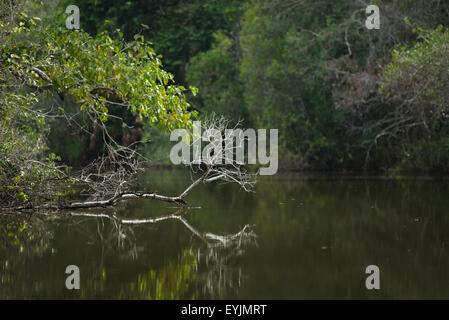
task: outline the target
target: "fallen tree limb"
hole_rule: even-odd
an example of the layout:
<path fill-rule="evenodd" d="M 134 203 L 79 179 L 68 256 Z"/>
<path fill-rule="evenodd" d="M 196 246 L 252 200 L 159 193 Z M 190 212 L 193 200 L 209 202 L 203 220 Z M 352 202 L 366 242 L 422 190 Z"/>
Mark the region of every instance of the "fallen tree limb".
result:
<path fill-rule="evenodd" d="M 48 202 L 31 201 L 22 204 L 0 207 L 0 211 L 26 211 L 67 210 L 97 208 L 114 206 L 123 201 L 138 199 L 151 199 L 173 203 L 179 206 L 186 206 L 185 198 L 191 191 L 200 184 L 206 184 L 218 181 L 238 184 L 245 192 L 250 192 L 256 181 L 256 174 L 249 174 L 234 157 L 227 157 L 228 153 L 233 155 L 235 150 L 239 146 L 232 144 L 226 145 L 223 151 L 214 153 L 212 157 L 202 157 L 200 162 L 186 164 L 193 173 L 201 175 L 195 180 L 177 196 L 167 196 L 153 192 L 149 193 L 129 191 L 132 187 L 130 181 L 141 169 L 138 160 L 140 156 L 135 150 L 118 145 L 107 132 L 107 128 L 103 127 L 103 137 L 108 153 L 84 168 L 77 176 L 71 177 L 60 170 L 61 176 L 65 179 L 70 180 L 87 189 L 92 196 L 86 201 L 67 201 L 44 199 Z M 228 125 L 228 121 L 223 118 L 213 118 L 205 124 L 207 130 L 217 130 L 224 133 Z M 217 160 L 223 155 L 227 156 L 225 164 Z"/>
<path fill-rule="evenodd" d="M 28 205 L 16 207 L 12 207 L 0 208 L 3 210 L 17 211 L 28 210 L 56 210 L 79 209 L 84 209 L 102 207 L 115 206 L 118 202 L 126 200 L 138 199 L 141 198 L 158 200 L 177 204 L 183 206 L 187 204 L 184 199 L 192 189 L 201 183 L 207 183 L 217 180 L 215 179 L 207 179 L 210 172 L 210 168 L 207 168 L 204 172 L 201 177 L 196 180 L 189 186 L 178 196 L 166 196 L 155 193 L 146 193 L 128 192 L 118 193 L 109 199 L 103 200 L 81 201 L 77 202 L 57 203 L 52 203 L 36 206 Z"/>

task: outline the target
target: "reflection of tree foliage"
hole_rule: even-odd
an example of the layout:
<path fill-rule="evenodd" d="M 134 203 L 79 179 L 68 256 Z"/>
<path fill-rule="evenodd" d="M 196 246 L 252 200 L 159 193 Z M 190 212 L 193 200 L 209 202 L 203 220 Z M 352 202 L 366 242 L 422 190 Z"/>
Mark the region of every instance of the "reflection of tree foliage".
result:
<path fill-rule="evenodd" d="M 43 216 L 23 215 L 10 215 L 2 214 L 0 217 L 0 296 L 3 298 L 15 297 L 15 291 L 20 284 L 17 283 L 17 276 L 26 277 L 27 275 L 24 267 L 31 257 L 41 259 L 46 255 L 50 255 L 56 253 L 57 251 L 52 242 L 54 235 L 53 227 L 49 227 L 48 221 L 50 218 Z M 25 291 L 22 287 L 20 291 Z"/>
<path fill-rule="evenodd" d="M 195 292 L 188 295 L 190 286 L 198 280 L 196 275 L 197 267 L 197 258 L 192 248 L 186 248 L 181 253 L 177 261 L 170 261 L 159 270 L 151 269 L 146 272 L 138 274 L 136 282 L 130 283 L 129 291 L 127 288 L 121 288 L 119 295 L 120 298 L 130 298 L 159 299 L 181 299 L 186 298 L 186 294 L 191 300 L 196 298 Z"/>
<path fill-rule="evenodd" d="M 47 228 L 46 221 L 41 217 L 37 217 L 26 215 L 20 215 L 19 217 L 10 215 L 0 215 L 0 237 L 2 245 L 1 245 L 0 250 L 2 251 L 6 249 L 11 250 L 16 250 L 25 255 L 41 255 L 46 252 L 53 249 L 51 246 L 51 239 L 54 237 L 51 229 Z"/>

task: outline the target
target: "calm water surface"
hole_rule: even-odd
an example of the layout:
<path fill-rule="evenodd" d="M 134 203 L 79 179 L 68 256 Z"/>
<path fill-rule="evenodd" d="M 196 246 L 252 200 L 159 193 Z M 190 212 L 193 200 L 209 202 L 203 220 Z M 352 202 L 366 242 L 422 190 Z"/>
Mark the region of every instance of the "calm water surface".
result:
<path fill-rule="evenodd" d="M 0 215 L 0 298 L 77 299 L 81 298 L 96 299 L 118 298 L 129 299 L 365 299 L 381 298 L 386 299 L 449 299 L 449 181 L 424 178 L 387 179 L 362 177 L 306 176 L 297 174 L 260 178 L 254 193 L 246 193 L 234 185 L 217 184 L 197 187 L 187 198 L 190 209 L 181 212 L 169 204 L 152 200 L 140 200 L 123 203 L 115 208 L 73 212 L 56 217 L 41 215 Z M 171 170 L 154 170 L 142 176 L 140 189 L 171 195 L 178 195 L 190 182 L 190 176 L 183 171 Z M 81 273 L 81 289 L 69 291 L 65 287 L 65 267 L 77 264 Z M 365 289 L 365 267 L 372 264 L 380 267 L 381 290 Z"/>

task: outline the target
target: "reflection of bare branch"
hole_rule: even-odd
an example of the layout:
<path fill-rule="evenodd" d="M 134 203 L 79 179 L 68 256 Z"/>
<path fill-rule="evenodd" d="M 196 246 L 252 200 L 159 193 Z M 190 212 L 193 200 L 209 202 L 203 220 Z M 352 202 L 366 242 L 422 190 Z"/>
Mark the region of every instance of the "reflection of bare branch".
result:
<path fill-rule="evenodd" d="M 240 268 L 235 265 L 236 258 L 244 254 L 245 248 L 249 245 L 256 244 L 256 235 L 250 225 L 245 225 L 239 232 L 232 234 L 221 235 L 209 232 L 201 232 L 188 222 L 186 218 L 187 210 L 180 209 L 172 214 L 152 218 L 140 219 L 121 219 L 116 216 L 102 213 L 78 212 L 69 212 L 68 214 L 72 216 L 92 218 L 106 218 L 112 220 L 115 231 L 101 237 L 102 241 L 106 247 L 115 242 L 113 238 L 117 238 L 117 242 L 121 250 L 129 250 L 128 255 L 135 259 L 137 258 L 137 241 L 133 233 L 133 228 L 138 225 L 153 224 L 172 219 L 180 221 L 188 230 L 205 244 L 205 247 L 197 247 L 196 263 L 198 267 L 198 283 L 204 295 L 214 297 L 224 297 L 229 290 L 238 290 L 243 280 L 242 272 Z M 126 247 L 124 245 L 123 240 L 128 240 Z"/>
<path fill-rule="evenodd" d="M 68 214 L 72 216 L 78 216 L 96 218 L 105 218 L 113 220 L 118 225 L 133 225 L 157 223 L 165 220 L 174 219 L 181 221 L 191 232 L 210 246 L 216 246 L 218 242 L 220 245 L 227 246 L 235 242 L 239 242 L 241 244 L 243 239 L 247 239 L 250 238 L 254 240 L 256 236 L 252 230 L 250 225 L 245 225 L 242 230 L 234 234 L 224 235 L 220 235 L 208 232 L 203 233 L 199 231 L 194 227 L 182 216 L 188 213 L 186 210 L 181 209 L 171 214 L 153 218 L 141 219 L 121 219 L 114 215 L 103 214 L 101 213 L 77 212 L 69 212 Z"/>
<path fill-rule="evenodd" d="M 5 244 L 9 241 L 13 247 L 12 239 L 6 235 L 12 230 L 6 231 L 6 226 L 12 224 L 7 221 L 18 221 L 14 224 L 18 229 L 26 220 L 28 225 L 23 234 L 39 231 L 39 246 L 45 245 L 45 250 L 51 250 L 54 239 L 54 229 L 59 226 L 68 226 L 71 234 L 78 234 L 77 238 L 86 240 L 88 245 L 95 244 L 100 251 L 95 260 L 94 269 L 97 262 L 101 267 L 110 256 L 134 260 L 138 259 L 139 253 L 144 252 L 144 243 L 140 244 L 136 231 L 139 226 L 156 224 L 172 219 L 180 221 L 198 241 L 191 241 L 185 244 L 185 249 L 190 252 L 195 266 L 194 271 L 196 275 L 189 284 L 193 286 L 191 290 L 197 290 L 205 296 L 216 297 L 226 297 L 230 290 L 237 291 L 241 286 L 244 279 L 243 273 L 237 259 L 242 256 L 250 245 L 256 244 L 256 235 L 249 225 L 244 226 L 239 232 L 228 234 L 219 234 L 208 232 L 203 232 L 199 230 L 187 220 L 188 210 L 179 210 L 171 214 L 152 218 L 140 219 L 121 219 L 115 213 L 109 214 L 102 212 L 97 213 L 76 211 L 55 215 L 56 221 L 53 221 L 52 216 L 47 212 L 30 215 L 24 213 L 0 214 L 0 229 L 4 229 L 2 235 Z M 46 252 L 39 250 L 33 251 L 33 255 L 37 252 Z M 27 250 L 31 250 L 32 246 L 26 246 Z M 145 259 L 145 255 L 141 258 Z"/>

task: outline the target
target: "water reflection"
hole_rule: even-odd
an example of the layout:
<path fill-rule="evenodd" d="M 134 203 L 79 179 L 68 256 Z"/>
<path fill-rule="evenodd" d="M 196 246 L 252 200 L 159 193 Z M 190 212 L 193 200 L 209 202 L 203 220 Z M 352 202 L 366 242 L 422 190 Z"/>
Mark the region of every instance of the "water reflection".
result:
<path fill-rule="evenodd" d="M 179 221 L 194 236 L 201 241 L 203 245 L 191 246 L 182 252 L 179 265 L 170 265 L 171 275 L 176 274 L 175 279 L 190 280 L 195 279 L 195 286 L 201 290 L 202 297 L 223 297 L 231 291 L 236 294 L 242 282 L 242 273 L 241 268 L 236 266 L 233 262 L 237 257 L 243 255 L 247 246 L 257 245 L 257 237 L 252 226 L 247 224 L 238 233 L 221 235 L 209 232 L 201 232 L 187 221 L 188 210 L 180 209 L 171 214 L 145 219 L 121 219 L 114 214 L 110 215 L 101 213 L 77 212 L 70 212 L 69 215 L 76 217 L 101 218 L 97 223 L 97 235 L 100 243 L 107 249 L 115 241 L 122 255 L 126 255 L 134 259 L 138 258 L 139 247 L 134 230 L 136 225 L 155 224 L 171 219 Z M 160 279 L 156 279 L 156 288 L 168 288 L 165 292 L 161 291 L 153 293 L 148 291 L 148 283 L 154 282 L 155 271 L 148 274 L 138 274 L 138 286 L 140 293 L 149 298 L 164 299 L 182 298 L 175 292 L 180 292 L 180 287 L 173 288 L 172 280 L 164 272 Z M 113 222 L 106 230 L 103 218 L 109 219 Z M 183 287 L 182 294 L 187 289 Z M 77 221 L 76 225 L 82 227 Z M 84 233 L 88 234 L 85 229 Z"/>
<path fill-rule="evenodd" d="M 214 298 L 237 294 L 243 280 L 242 270 L 234 261 L 245 253 L 246 247 L 256 245 L 256 235 L 252 226 L 246 225 L 236 233 L 228 234 L 218 234 L 200 230 L 188 221 L 189 210 L 180 209 L 172 213 L 150 218 L 122 219 L 115 213 L 75 211 L 57 215 L 2 215 L 0 219 L 0 234 L 3 239 L 0 252 L 3 264 L 2 269 L 0 294 L 1 298 L 53 298 L 53 294 L 59 297 L 88 298 L 167 299 L 196 298 Z M 51 283 L 64 283 L 61 269 L 54 275 L 56 279 L 50 279 L 43 270 L 46 263 L 41 259 L 58 253 L 57 243 L 60 239 L 58 233 L 61 228 L 72 235 L 71 239 L 82 239 L 85 245 L 84 249 L 79 247 L 92 261 L 80 259 L 80 252 L 73 252 L 81 271 L 81 289 L 77 291 L 51 290 Z M 160 247 L 160 243 L 152 244 L 154 248 L 149 248 L 139 235 L 142 231 L 147 232 L 160 233 L 153 227 L 168 221 L 176 221 L 191 237 L 182 236 L 185 242 L 177 252 L 177 257 L 170 257 L 161 263 L 160 253 L 152 254 L 151 250 Z M 26 262 L 35 259 L 42 260 L 39 270 L 43 273 L 32 272 L 33 283 L 25 283 Z M 126 265 L 125 275 L 116 276 L 120 268 L 117 264 L 117 257 L 122 261 L 134 261 L 138 270 L 130 272 L 130 264 Z M 22 288 L 17 288 L 17 282 L 24 284 Z M 95 248 L 96 254 L 92 254 L 90 248 Z M 141 265 L 148 261 L 147 269 Z M 112 279 L 108 279 L 108 274 L 112 274 Z M 166 239 L 157 239 L 162 243 Z M 65 259 L 57 258 L 58 262 Z M 115 265 L 110 265 L 113 259 Z"/>
<path fill-rule="evenodd" d="M 69 213 L 65 215 L 0 215 L 0 298 L 61 298 L 203 299 L 210 298 L 248 299 L 350 299 L 390 298 L 407 299 L 449 298 L 449 214 L 449 181 L 444 179 L 386 179 L 380 178 L 285 175 L 260 179 L 254 193 L 244 193 L 237 187 L 225 184 L 201 185 L 189 195 L 188 204 L 202 207 L 178 213 L 162 203 L 151 201 L 131 201 L 118 205 L 112 212 L 108 209 Z M 181 171 L 160 170 L 142 176 L 142 190 L 155 190 L 165 194 L 177 194 L 191 180 Z M 65 290 L 65 267 L 71 264 L 79 265 L 81 272 L 81 291 Z M 379 265 L 381 275 L 381 290 L 367 290 L 365 286 L 365 267 L 371 264 Z"/>

